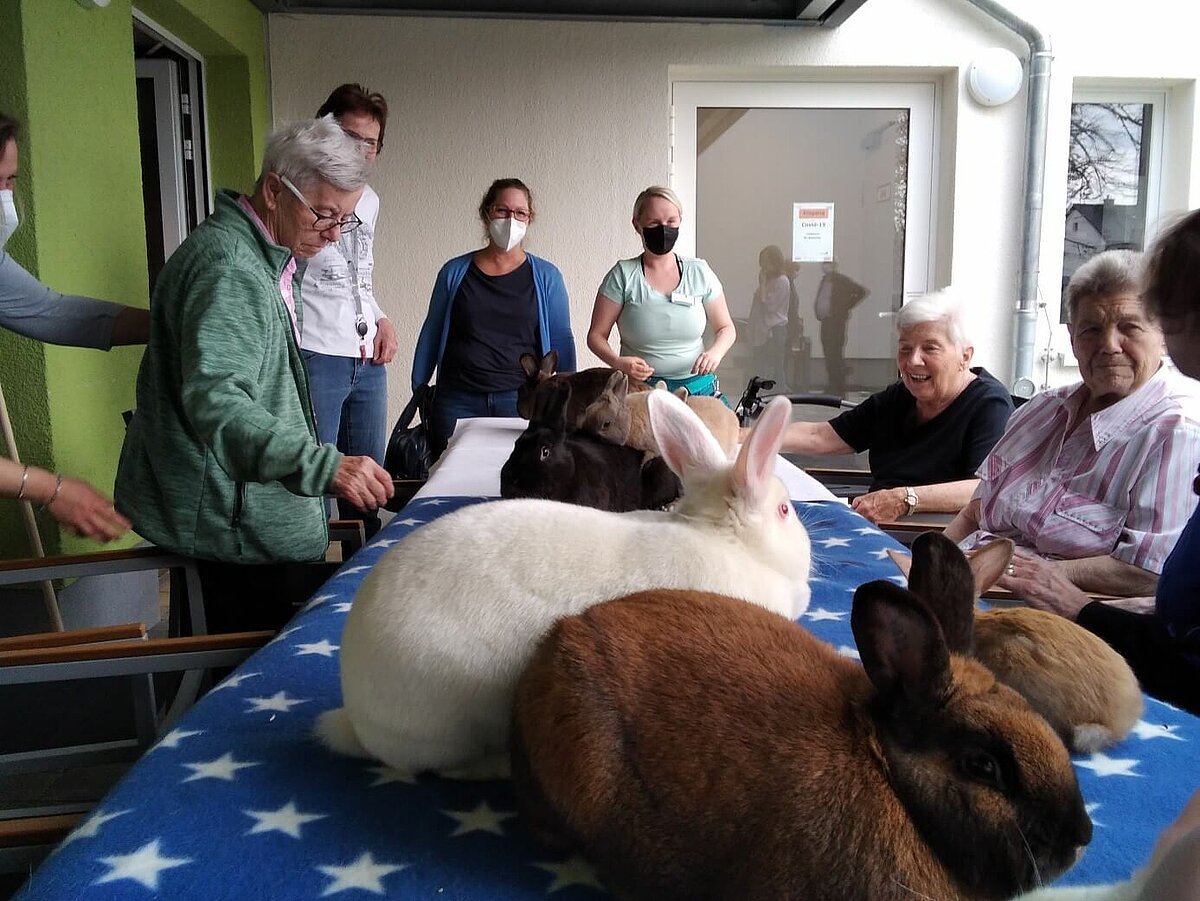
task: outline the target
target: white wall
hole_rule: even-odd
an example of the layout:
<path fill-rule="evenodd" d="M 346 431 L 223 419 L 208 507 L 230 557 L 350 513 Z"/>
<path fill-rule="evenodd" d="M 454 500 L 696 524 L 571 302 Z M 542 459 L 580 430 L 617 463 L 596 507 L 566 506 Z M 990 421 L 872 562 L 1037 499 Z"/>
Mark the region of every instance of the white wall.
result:
<path fill-rule="evenodd" d="M 1026 95 L 1000 108 L 979 108 L 958 89 L 967 64 L 980 49 L 1001 45 L 1025 56 L 1022 40 L 959 0 L 874 0 L 833 33 L 782 26 L 510 21 L 443 18 L 272 15 L 269 19 L 273 105 L 277 121 L 311 115 L 333 85 L 355 79 L 387 95 L 392 109 L 385 148 L 373 183 L 383 198 L 377 253 L 377 294 L 400 328 L 401 354 L 389 376 L 394 414 L 409 394 L 408 366 L 435 272 L 443 260 L 481 244 L 475 207 L 491 179 L 516 174 L 532 186 L 539 215 L 526 246 L 558 264 L 566 276 L 582 363 L 591 361 L 582 343 L 596 288 L 612 261 L 640 249 L 629 222 L 631 202 L 641 187 L 669 181 L 671 78 L 924 79 L 941 85 L 936 274 L 939 286 L 950 281 L 969 299 L 978 360 L 1005 379 L 1010 373 L 1019 245 Z M 1062 205 L 1071 78 L 1103 76 L 1190 82 L 1198 70 L 1192 42 L 1200 16 L 1190 3 L 1144 0 L 1135 16 L 1113 0 L 1091 2 L 1084 22 L 1076 4 L 1012 0 L 1011 6 L 1052 36 L 1056 52 L 1041 281 L 1046 298 L 1057 298 L 1062 251 Z M 1194 90 L 1172 95 L 1186 124 L 1173 136 L 1184 150 L 1171 175 L 1178 205 L 1200 203 L 1200 187 L 1191 176 L 1200 148 L 1194 138 Z"/>

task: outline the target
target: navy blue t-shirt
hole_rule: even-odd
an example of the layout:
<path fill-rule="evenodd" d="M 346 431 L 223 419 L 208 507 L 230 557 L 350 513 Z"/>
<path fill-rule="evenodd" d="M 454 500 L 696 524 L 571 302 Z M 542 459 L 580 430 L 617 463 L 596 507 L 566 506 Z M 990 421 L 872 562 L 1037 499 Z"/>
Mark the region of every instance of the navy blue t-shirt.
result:
<path fill-rule="evenodd" d="M 510 273 L 497 276 L 488 275 L 471 263 L 453 299 L 447 343 L 439 367 L 439 384 L 476 392 L 498 392 L 516 390 L 527 379 L 519 363 L 520 355 L 527 352 L 540 357 L 540 340 L 537 297 L 531 263 L 527 260 Z"/>
<path fill-rule="evenodd" d="M 858 452 L 869 450 L 869 464 L 873 479 L 870 490 L 907 486 L 919 486 L 975 478 L 976 470 L 1002 435 L 1013 409 L 1011 395 L 1002 384 L 982 368 L 971 368 L 976 377 L 945 410 L 927 422 L 917 423 L 915 399 L 899 380 L 829 422 L 839 437 Z"/>
<path fill-rule="evenodd" d="M 1156 611 L 1175 638 L 1189 638 L 1196 649 L 1196 662 L 1200 665 L 1200 564 L 1200 506 L 1194 512 L 1165 563 L 1157 584 Z M 1200 476 L 1195 485 L 1200 494 Z"/>

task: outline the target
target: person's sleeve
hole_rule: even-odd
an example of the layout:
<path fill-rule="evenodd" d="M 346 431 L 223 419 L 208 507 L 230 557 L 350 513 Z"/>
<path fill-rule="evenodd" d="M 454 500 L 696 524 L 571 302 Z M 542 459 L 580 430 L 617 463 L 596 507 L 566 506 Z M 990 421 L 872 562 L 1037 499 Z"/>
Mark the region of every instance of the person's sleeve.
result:
<path fill-rule="evenodd" d="M 696 263 L 700 268 L 702 279 L 705 286 L 705 293 L 702 298 L 702 303 L 706 304 L 723 294 L 723 286 L 715 272 L 705 260 L 697 259 Z"/>
<path fill-rule="evenodd" d="M 279 300 L 260 296 L 260 286 L 250 274 L 231 265 L 217 263 L 195 278 L 188 287 L 179 318 L 181 394 L 183 411 L 189 425 L 212 452 L 221 468 L 234 480 L 260 482 L 279 481 L 297 495 L 322 496 L 332 480 L 342 457 L 333 444 L 317 445 L 304 421 L 286 422 L 265 407 L 260 400 L 260 371 L 284 363 L 264 359 L 268 330 L 274 326 L 271 305 Z"/>
<path fill-rule="evenodd" d="M 26 337 L 52 344 L 110 350 L 114 321 L 123 309 L 122 305 L 82 296 L 61 294 L 41 284 L 5 252 L 0 251 L 0 325 Z"/>
<path fill-rule="evenodd" d="M 858 453 L 870 448 L 873 423 L 880 414 L 884 400 L 884 391 L 871 395 L 857 406 L 842 413 L 830 421 L 830 425 L 838 436 Z"/>
<path fill-rule="evenodd" d="M 1173 428 L 1163 428 L 1157 445 L 1144 461 L 1130 490 L 1130 507 L 1121 536 L 1111 556 L 1152 573 L 1161 573 L 1164 564 L 1196 506 L 1196 498 L 1190 488 L 1200 463 L 1200 429 L 1190 423 L 1182 422 Z"/>
<path fill-rule="evenodd" d="M 1012 399 L 999 393 L 993 393 L 984 398 L 972 415 L 964 438 L 963 455 L 965 478 L 970 478 L 980 467 L 987 456 L 1003 435 L 1013 410 Z"/>
<path fill-rule="evenodd" d="M 437 355 L 449 299 L 448 272 L 449 262 L 439 272 L 435 280 L 426 317 L 421 329 L 414 352 L 411 379 L 411 387 L 414 392 L 421 386 L 427 384 L 432 377 L 437 363 Z"/>
<path fill-rule="evenodd" d="M 551 347 L 558 351 L 558 372 L 575 372 L 577 365 L 575 341 L 571 327 L 569 298 L 561 272 L 555 266 L 549 266 L 547 282 L 547 305 L 549 317 L 548 327 Z"/>
<path fill-rule="evenodd" d="M 790 297 L 790 283 L 785 276 L 774 280 L 770 286 L 765 299 L 766 306 L 769 311 L 780 317 L 787 317 Z"/>
<path fill-rule="evenodd" d="M 619 263 L 613 266 L 605 276 L 600 286 L 598 293 L 610 300 L 623 306 L 626 298 L 626 281 L 621 267 Z"/>

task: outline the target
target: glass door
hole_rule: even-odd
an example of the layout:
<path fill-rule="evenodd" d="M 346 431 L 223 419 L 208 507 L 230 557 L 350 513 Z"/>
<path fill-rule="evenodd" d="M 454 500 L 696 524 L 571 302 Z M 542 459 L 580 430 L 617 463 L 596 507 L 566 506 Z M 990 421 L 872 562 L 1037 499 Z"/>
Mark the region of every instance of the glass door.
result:
<path fill-rule="evenodd" d="M 709 261 L 721 281 L 738 329 L 738 342 L 721 366 L 722 390 L 736 399 L 752 374 L 775 379 L 778 390 L 831 393 L 856 401 L 896 380 L 894 315 L 908 295 L 929 290 L 932 265 L 935 99 L 934 84 L 869 84 L 676 82 L 673 87 L 674 112 L 673 183 L 686 207 L 679 248 Z"/>

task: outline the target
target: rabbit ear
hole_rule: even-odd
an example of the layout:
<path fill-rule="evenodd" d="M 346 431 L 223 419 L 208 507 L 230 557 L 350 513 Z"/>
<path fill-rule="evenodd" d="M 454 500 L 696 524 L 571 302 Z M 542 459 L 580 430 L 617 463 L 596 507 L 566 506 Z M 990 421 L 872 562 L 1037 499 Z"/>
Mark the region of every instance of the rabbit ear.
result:
<path fill-rule="evenodd" d="M 527 352 L 521 354 L 519 358 L 520 365 L 527 378 L 531 378 L 539 371 L 539 364 L 537 358 L 532 354 Z"/>
<path fill-rule="evenodd" d="M 565 428 L 565 417 L 566 407 L 571 395 L 571 387 L 569 381 L 562 379 L 555 379 L 543 383 L 535 393 L 531 421 L 553 428 Z"/>
<path fill-rule="evenodd" d="M 628 379 L 625 373 L 615 369 L 609 377 L 604 389 L 605 392 L 610 392 L 619 399 L 625 399 L 628 387 Z"/>
<path fill-rule="evenodd" d="M 718 441 L 692 410 L 681 400 L 666 391 L 655 390 L 647 393 L 647 404 L 652 434 L 663 458 L 671 470 L 683 480 L 686 471 L 714 472 L 728 467 L 728 460 Z"/>
<path fill-rule="evenodd" d="M 552 375 L 557 371 L 557 367 L 559 356 L 556 349 L 552 349 L 548 353 L 544 355 L 541 361 L 540 368 L 543 377 L 548 377 Z"/>
<path fill-rule="evenodd" d="M 917 536 L 911 547 L 912 558 L 908 589 L 923 601 L 939 622 L 950 650 L 965 655 L 971 652 L 976 594 L 974 577 L 965 556 L 955 543 L 939 532 L 929 531 Z"/>
<path fill-rule="evenodd" d="M 851 626 L 863 664 L 868 676 L 885 703 L 908 705 L 924 708 L 941 703 L 951 685 L 948 650 L 940 627 L 930 610 L 912 593 L 886 580 L 865 583 L 856 590 L 852 604 Z"/>
<path fill-rule="evenodd" d="M 1009 539 L 998 538 L 990 542 L 982 548 L 968 555 L 968 561 L 974 580 L 976 598 L 994 585 L 1011 561 L 1015 550 L 1015 544 Z"/>
<path fill-rule="evenodd" d="M 770 482 L 774 473 L 776 458 L 791 416 L 791 402 L 780 396 L 769 403 L 752 428 L 737 457 L 734 468 L 735 490 L 752 505 L 758 501 L 762 492 Z"/>

